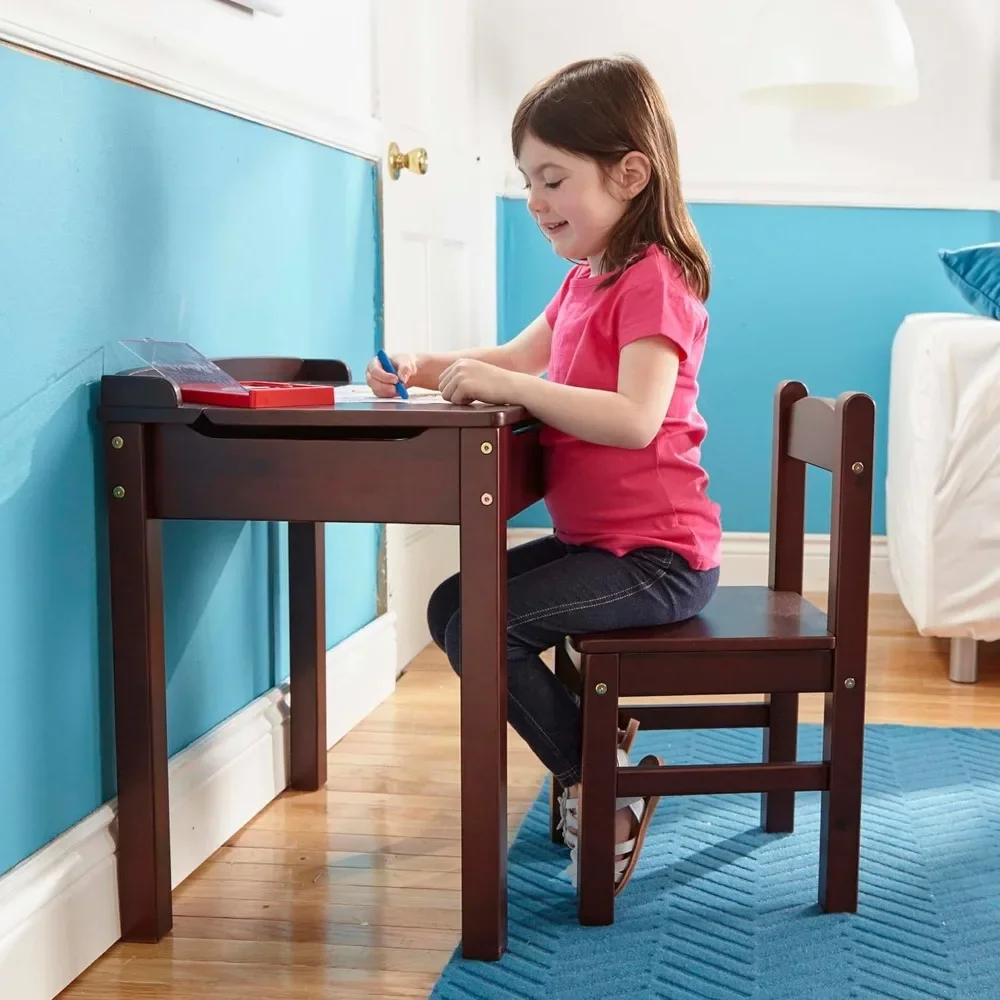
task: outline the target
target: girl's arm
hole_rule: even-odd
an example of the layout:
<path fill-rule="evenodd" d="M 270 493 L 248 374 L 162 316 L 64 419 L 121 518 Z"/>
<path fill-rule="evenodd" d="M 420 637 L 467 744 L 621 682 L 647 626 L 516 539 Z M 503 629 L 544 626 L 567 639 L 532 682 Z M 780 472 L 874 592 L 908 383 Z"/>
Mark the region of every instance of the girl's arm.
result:
<path fill-rule="evenodd" d="M 593 443 L 640 450 L 652 441 L 663 422 L 673 393 L 679 366 L 679 353 L 673 343 L 663 336 L 652 335 L 629 343 L 620 352 L 617 391 L 598 390 L 555 383 L 522 373 L 493 371 L 474 362 L 458 361 L 443 373 L 441 387 L 445 397 L 457 403 L 466 403 L 476 399 L 485 402 L 506 402 L 521 404 L 542 422 L 570 435 Z"/>
<path fill-rule="evenodd" d="M 439 389 L 442 373 L 460 359 L 470 359 L 510 372 L 533 376 L 541 375 L 548 368 L 552 338 L 552 331 L 543 313 L 534 320 L 512 340 L 502 345 L 443 353 L 431 353 L 412 355 L 403 354 L 390 357 L 405 385 L 435 390 Z M 373 359 L 366 372 L 367 382 L 376 390 L 386 388 L 391 396 L 397 378 L 383 371 L 377 360 Z"/>

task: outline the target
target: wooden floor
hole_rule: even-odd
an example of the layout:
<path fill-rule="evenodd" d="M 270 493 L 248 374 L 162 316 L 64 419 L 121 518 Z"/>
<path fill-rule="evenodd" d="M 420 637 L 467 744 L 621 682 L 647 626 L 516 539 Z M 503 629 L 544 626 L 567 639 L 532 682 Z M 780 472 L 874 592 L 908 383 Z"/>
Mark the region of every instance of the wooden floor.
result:
<path fill-rule="evenodd" d="M 460 922 L 458 683 L 441 656 L 428 650 L 406 671 L 394 695 L 331 751 L 328 787 L 320 793 L 282 795 L 177 889 L 174 896 L 175 927 L 171 935 L 156 946 L 117 945 L 61 996 L 75 1000 L 124 1000 L 130 998 L 185 1000 L 256 1000 L 260 998 L 426 998 L 458 941 Z M 981 653 L 981 681 L 975 685 L 952 685 L 947 678 L 947 643 L 918 637 L 895 597 L 874 597 L 872 602 L 868 721 L 943 726 L 1000 726 L 1000 651 L 992 646 Z M 510 730 L 510 835 L 539 790 L 543 770 L 518 737 Z M 818 695 L 803 698 L 803 720 L 819 721 L 821 708 Z"/>

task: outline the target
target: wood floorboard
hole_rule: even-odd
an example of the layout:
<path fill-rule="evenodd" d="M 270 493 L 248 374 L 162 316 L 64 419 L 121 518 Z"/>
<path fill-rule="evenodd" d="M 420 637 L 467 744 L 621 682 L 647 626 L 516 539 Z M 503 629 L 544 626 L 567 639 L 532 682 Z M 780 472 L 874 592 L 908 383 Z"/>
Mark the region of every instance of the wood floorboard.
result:
<path fill-rule="evenodd" d="M 400 680 L 395 694 L 330 751 L 328 786 L 318 793 L 284 793 L 175 890 L 175 930 L 158 945 L 117 945 L 61 995 L 66 1000 L 247 1000 L 258 997 L 412 1000 L 427 997 L 459 940 L 460 912 L 458 681 L 436 649 L 420 655 Z M 982 649 L 979 684 L 957 685 L 948 682 L 948 643 L 919 636 L 897 598 L 879 595 L 872 598 L 869 656 L 868 722 L 914 725 L 1000 727 L 1000 644 Z M 508 768 L 511 836 L 538 792 L 544 772 L 532 754 L 511 729 Z M 802 697 L 802 721 L 821 720 L 822 696 Z"/>

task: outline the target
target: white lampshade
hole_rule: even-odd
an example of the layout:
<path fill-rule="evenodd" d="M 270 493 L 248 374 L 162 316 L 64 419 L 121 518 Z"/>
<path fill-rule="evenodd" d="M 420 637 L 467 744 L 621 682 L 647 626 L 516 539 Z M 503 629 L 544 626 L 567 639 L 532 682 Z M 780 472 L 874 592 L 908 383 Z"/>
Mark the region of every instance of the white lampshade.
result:
<path fill-rule="evenodd" d="M 894 0 L 764 0 L 745 54 L 742 93 L 747 100 L 760 104 L 789 108 L 874 108 L 906 103 L 917 99 L 918 85 L 913 44 L 904 19 Z"/>

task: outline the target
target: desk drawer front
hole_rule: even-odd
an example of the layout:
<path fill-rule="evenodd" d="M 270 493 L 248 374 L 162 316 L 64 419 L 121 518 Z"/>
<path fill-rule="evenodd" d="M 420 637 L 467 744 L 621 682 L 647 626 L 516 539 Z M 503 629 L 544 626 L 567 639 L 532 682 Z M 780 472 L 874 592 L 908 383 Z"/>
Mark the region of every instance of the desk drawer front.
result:
<path fill-rule="evenodd" d="M 206 436 L 189 426 L 161 425 L 153 432 L 152 478 L 152 516 L 173 519 L 203 519 L 337 521 L 413 523 L 459 523 L 459 431 L 433 428 L 410 437 L 362 440 L 231 437 Z"/>

